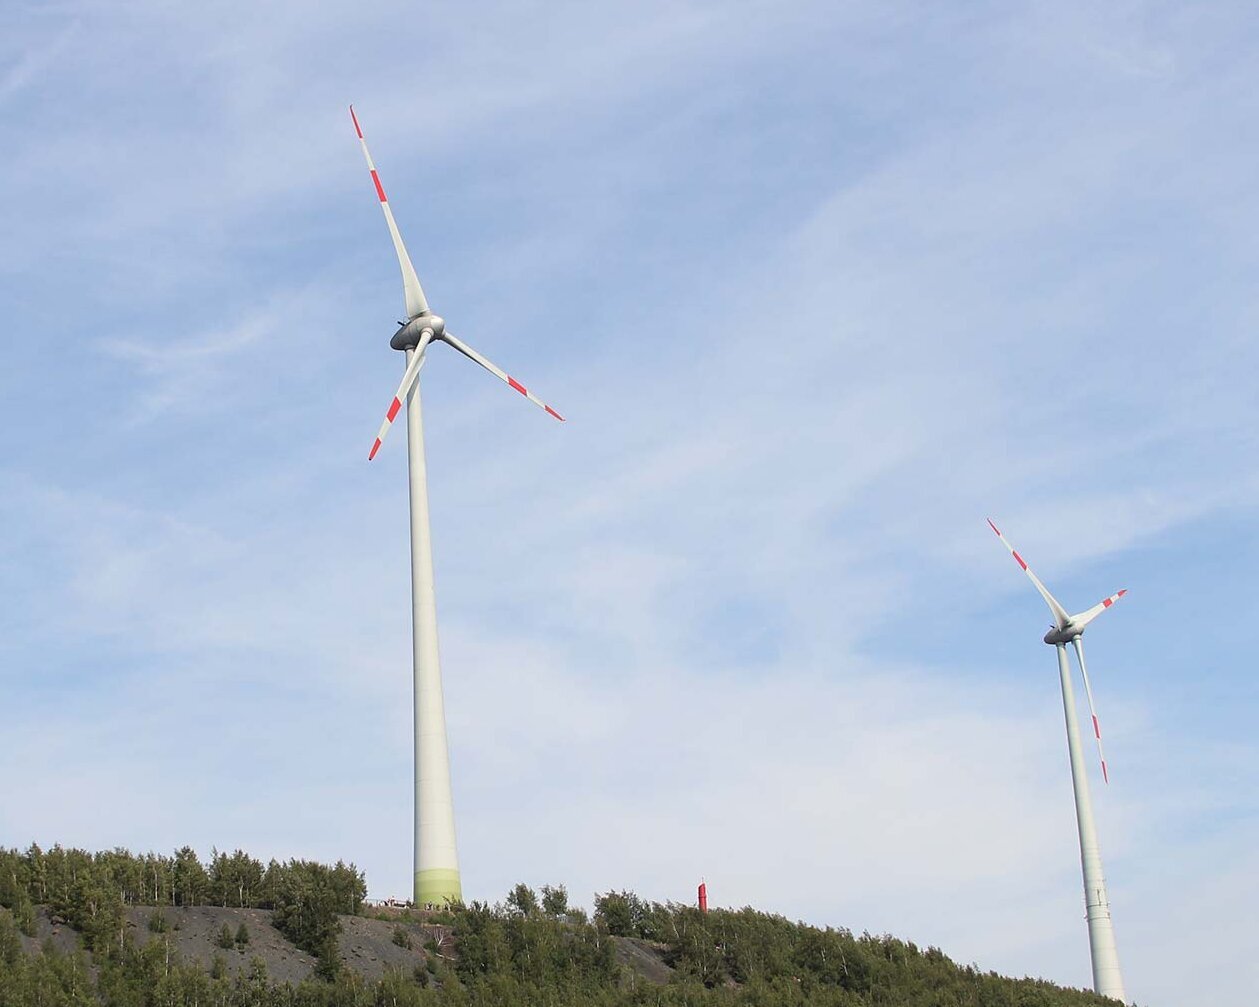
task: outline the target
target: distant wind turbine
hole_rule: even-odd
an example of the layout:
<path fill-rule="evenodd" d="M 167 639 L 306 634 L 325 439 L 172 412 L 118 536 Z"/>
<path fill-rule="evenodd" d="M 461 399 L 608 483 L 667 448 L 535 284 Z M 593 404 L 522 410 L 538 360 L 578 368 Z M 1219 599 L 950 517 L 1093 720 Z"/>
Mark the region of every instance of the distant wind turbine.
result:
<path fill-rule="evenodd" d="M 1108 770 L 1102 746 L 1100 727 L 1085 663 L 1081 637 L 1087 625 L 1127 593 L 1121 590 L 1082 613 L 1070 616 L 1033 572 L 1022 557 L 989 518 L 988 523 L 1048 605 L 1054 617 L 1054 623 L 1044 637 L 1044 643 L 1056 646 L 1064 708 L 1079 837 L 1089 939 L 1095 993 L 1122 1001 L 1126 999 L 1118 958 L 1093 814 L 1089 786 L 1082 751 L 1066 646 L 1072 643 L 1080 666 L 1093 725 L 1104 780 L 1108 783 Z"/>
<path fill-rule="evenodd" d="M 407 412 L 413 617 L 415 819 L 414 824 L 414 902 L 418 907 L 462 900 L 457 850 L 439 655 L 425 457 L 418 377 L 431 342 L 444 342 L 490 372 L 559 421 L 564 417 L 527 390 L 525 386 L 455 337 L 445 328 L 445 320 L 431 312 L 398 228 L 353 107 L 350 112 L 396 252 L 402 275 L 407 319 L 392 336 L 390 347 L 405 352 L 405 372 L 368 455 L 374 459 L 404 402 Z"/>

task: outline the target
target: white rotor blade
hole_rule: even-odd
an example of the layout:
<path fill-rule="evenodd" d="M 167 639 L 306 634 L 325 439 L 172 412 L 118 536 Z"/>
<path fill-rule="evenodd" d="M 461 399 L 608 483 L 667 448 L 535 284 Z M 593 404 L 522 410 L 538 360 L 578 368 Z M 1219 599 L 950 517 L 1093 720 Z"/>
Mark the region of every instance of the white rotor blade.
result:
<path fill-rule="evenodd" d="M 992 521 L 988 518 L 988 523 L 994 532 L 1009 551 L 1015 560 L 1030 579 L 1050 608 L 1060 628 L 1064 627 L 1072 620 L 1066 611 L 1031 570 L 1028 565 L 1014 548 L 1005 538 Z"/>
<path fill-rule="evenodd" d="M 1081 638 L 1077 636 L 1073 642 L 1081 670 L 1093 725 L 1104 780 L 1108 785 L 1108 769 L 1103 749 L 1101 732 L 1084 658 Z"/>
<path fill-rule="evenodd" d="M 564 421 L 564 417 L 551 407 L 529 392 L 525 386 L 510 376 L 477 352 L 456 338 L 446 331 L 442 338 L 454 348 L 499 378 L 557 420 Z"/>
<path fill-rule="evenodd" d="M 403 278 L 406 309 L 408 320 L 429 309 L 417 275 L 404 244 L 370 153 L 353 107 L 350 107 L 351 116 L 395 247 Z"/>
<path fill-rule="evenodd" d="M 1077 615 L 1071 616 L 1071 621 L 1074 626 L 1084 627 L 1104 611 L 1112 606 L 1127 593 L 1126 589 L 1121 589 L 1115 594 L 1105 599 L 1091 608 Z"/>
<path fill-rule="evenodd" d="M 426 329 L 409 362 L 397 392 L 388 409 L 369 454 L 369 461 L 374 459 L 416 379 L 426 359 L 426 348 L 432 336 L 432 331 Z"/>

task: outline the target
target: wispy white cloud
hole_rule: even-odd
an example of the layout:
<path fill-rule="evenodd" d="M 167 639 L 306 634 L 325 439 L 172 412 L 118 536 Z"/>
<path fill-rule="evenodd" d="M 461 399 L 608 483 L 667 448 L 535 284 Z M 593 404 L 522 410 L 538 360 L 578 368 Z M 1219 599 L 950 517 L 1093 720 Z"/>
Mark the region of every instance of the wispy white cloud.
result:
<path fill-rule="evenodd" d="M 0 103 L 8 101 L 34 85 L 41 77 L 57 66 L 57 61 L 80 30 L 80 21 L 73 20 L 49 37 L 21 32 L 10 38 L 6 60 L 0 66 Z"/>
<path fill-rule="evenodd" d="M 235 356 L 275 331 L 277 319 L 268 312 L 247 318 L 230 329 L 201 336 L 173 334 L 160 345 L 117 338 L 102 340 L 97 347 L 101 353 L 130 365 L 146 379 L 147 391 L 137 399 L 134 422 L 146 422 L 157 418 L 175 408 L 194 410 L 204 408 L 205 400 L 213 387 L 222 380 L 222 363 L 225 358 Z"/>

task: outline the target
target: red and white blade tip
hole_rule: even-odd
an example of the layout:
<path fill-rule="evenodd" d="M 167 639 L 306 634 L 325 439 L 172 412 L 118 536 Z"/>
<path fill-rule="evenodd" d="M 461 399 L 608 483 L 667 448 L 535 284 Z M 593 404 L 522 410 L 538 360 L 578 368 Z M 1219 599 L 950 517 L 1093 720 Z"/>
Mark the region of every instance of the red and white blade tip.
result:
<path fill-rule="evenodd" d="M 388 200 L 379 177 L 378 171 L 368 153 L 367 158 L 370 175 L 374 184 L 379 201 L 383 204 L 388 204 Z M 352 104 L 349 109 L 357 136 L 363 145 L 366 154 L 365 138 Z"/>
<path fill-rule="evenodd" d="M 413 265 L 407 252 L 399 231 L 374 162 L 368 149 L 365 138 L 355 111 L 352 104 L 349 109 L 354 127 L 380 204 L 383 211 L 399 263 L 403 279 L 405 303 L 408 318 L 414 317 L 427 309 L 427 303 Z"/>
<path fill-rule="evenodd" d="M 539 405 L 550 415 L 561 422 L 565 422 L 565 418 L 550 406 L 544 403 L 534 395 L 530 394 L 526 387 L 511 376 L 507 376 L 506 380 L 510 387 L 511 387 L 530 400 Z"/>
<path fill-rule="evenodd" d="M 1018 552 L 1004 537 L 993 521 L 990 518 L 986 520 L 994 532 L 1011 553 L 1021 569 L 1028 572 L 1028 565 Z"/>
<path fill-rule="evenodd" d="M 391 403 L 386 415 L 385 419 L 369 453 L 369 461 L 373 460 L 382 445 L 385 436 L 401 408 L 402 404 L 400 398 L 395 396 Z"/>
<path fill-rule="evenodd" d="M 471 347 L 455 337 L 447 330 L 443 338 L 453 348 L 494 375 L 554 418 L 562 422 L 565 418 L 557 411 L 528 390 L 524 385 Z"/>

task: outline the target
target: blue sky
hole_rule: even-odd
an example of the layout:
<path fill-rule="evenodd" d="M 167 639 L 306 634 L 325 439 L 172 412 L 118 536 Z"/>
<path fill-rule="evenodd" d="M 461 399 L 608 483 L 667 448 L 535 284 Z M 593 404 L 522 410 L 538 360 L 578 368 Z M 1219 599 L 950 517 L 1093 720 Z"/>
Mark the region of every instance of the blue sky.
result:
<path fill-rule="evenodd" d="M 457 333 L 569 416 L 561 427 L 453 353 L 434 353 L 424 378 L 444 669 L 465 893 L 496 899 L 514 882 L 566 882 L 579 900 L 613 886 L 686 901 L 703 874 L 714 902 L 901 936 L 1001 971 L 1089 983 L 1074 822 L 1047 611 L 983 523 L 991 514 L 1072 611 L 1125 586 L 1131 593 L 1089 631 L 1089 659 L 1114 781 L 1095 798 L 1128 994 L 1143 1004 L 1248 1005 L 1259 980 L 1251 945 L 1259 899 L 1258 690 L 1250 666 L 1259 479 L 1256 473 L 1256 29 L 1245 5 L 696 3 L 400 4 L 9 3 L 0 14 L 0 111 L 8 140 L 1 162 L 0 585 L 0 843 L 246 848 L 260 856 L 354 858 L 378 897 L 407 891 L 410 860 L 410 683 L 404 451 L 398 438 L 369 467 L 365 455 L 402 365 L 387 343 L 402 300 L 396 265 L 345 107 L 354 100 L 429 298 Z"/>

